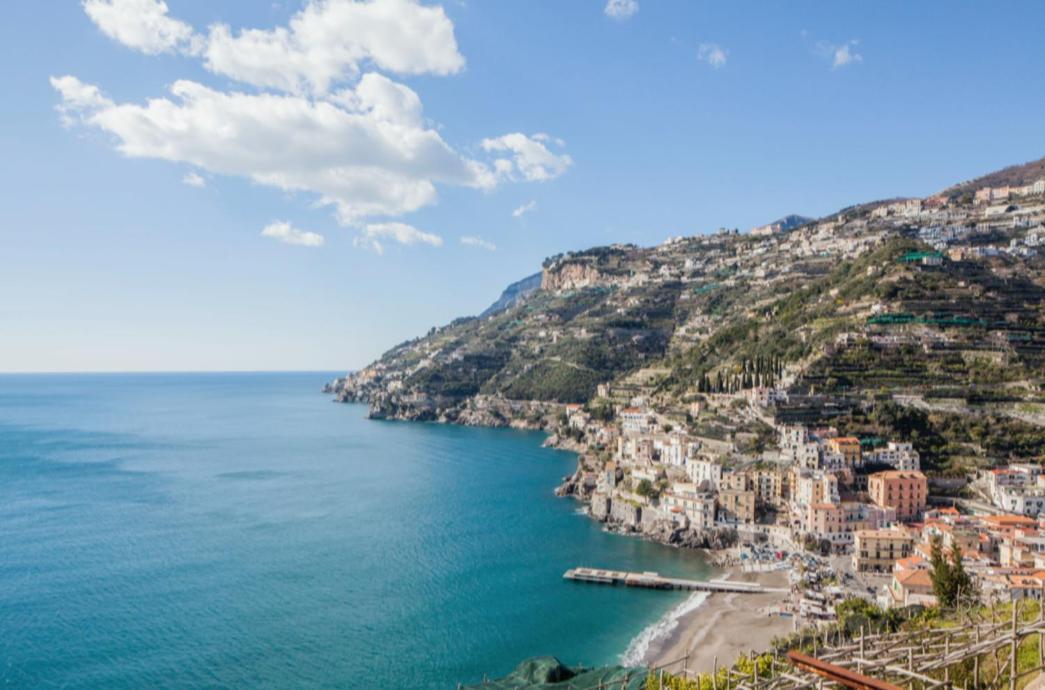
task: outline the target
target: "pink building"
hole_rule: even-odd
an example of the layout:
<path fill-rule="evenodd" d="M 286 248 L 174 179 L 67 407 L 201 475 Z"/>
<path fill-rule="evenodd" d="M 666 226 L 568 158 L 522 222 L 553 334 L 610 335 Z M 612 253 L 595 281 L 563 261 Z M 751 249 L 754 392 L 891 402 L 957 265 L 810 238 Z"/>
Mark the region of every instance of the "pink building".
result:
<path fill-rule="evenodd" d="M 910 521 L 919 517 L 925 508 L 927 500 L 927 480 L 924 474 L 919 471 L 886 471 L 873 474 L 868 479 L 868 491 L 873 502 L 880 507 L 896 508 L 896 518 L 901 521 Z"/>

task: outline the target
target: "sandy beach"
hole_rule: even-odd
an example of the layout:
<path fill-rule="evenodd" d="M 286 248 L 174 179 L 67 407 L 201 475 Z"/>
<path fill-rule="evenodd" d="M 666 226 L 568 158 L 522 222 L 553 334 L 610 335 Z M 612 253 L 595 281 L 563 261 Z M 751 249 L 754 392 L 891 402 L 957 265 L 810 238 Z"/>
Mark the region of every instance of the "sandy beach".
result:
<path fill-rule="evenodd" d="M 754 595 L 746 594 L 709 594 L 703 603 L 678 618 L 678 623 L 664 638 L 652 642 L 642 660 L 642 664 L 654 668 L 689 656 L 685 666 L 691 671 L 711 672 L 717 659 L 718 665 L 731 664 L 736 657 L 751 650 L 761 651 L 767 648 L 774 637 L 785 635 L 792 631 L 792 618 L 769 614 L 770 610 L 775 611 L 785 599 L 786 594 L 776 593 Z M 777 571 L 766 573 L 742 573 L 736 568 L 728 571 L 728 579 L 757 582 L 772 587 L 787 587 L 787 571 Z M 682 661 L 666 669 L 670 671 L 682 671 Z"/>

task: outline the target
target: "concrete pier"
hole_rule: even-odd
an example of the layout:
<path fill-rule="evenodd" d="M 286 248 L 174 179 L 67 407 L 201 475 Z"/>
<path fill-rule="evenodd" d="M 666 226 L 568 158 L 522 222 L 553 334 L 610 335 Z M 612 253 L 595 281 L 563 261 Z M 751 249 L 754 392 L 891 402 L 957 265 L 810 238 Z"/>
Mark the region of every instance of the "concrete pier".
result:
<path fill-rule="evenodd" d="M 564 579 L 578 582 L 658 589 L 743 593 L 755 594 L 776 592 L 787 593 L 787 588 L 771 588 L 755 583 L 720 580 L 703 581 L 661 576 L 655 572 L 631 572 L 582 567 L 568 569 L 563 575 Z"/>

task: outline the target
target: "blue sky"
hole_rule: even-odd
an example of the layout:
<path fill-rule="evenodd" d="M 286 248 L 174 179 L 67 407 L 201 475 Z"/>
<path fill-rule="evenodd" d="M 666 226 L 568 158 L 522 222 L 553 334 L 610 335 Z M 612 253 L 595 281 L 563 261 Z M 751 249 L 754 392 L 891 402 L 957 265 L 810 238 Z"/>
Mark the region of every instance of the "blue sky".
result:
<path fill-rule="evenodd" d="M 899 195 L 926 195 L 958 180 L 1045 155 L 1045 54 L 1039 49 L 1045 4 L 964 2 L 772 3 L 617 0 L 616 17 L 603 0 L 392 2 L 362 10 L 349 0 L 321 3 L 203 2 L 195 0 L 50 0 L 5 4 L 0 25 L 4 70 L 0 223 L 0 371 L 340 369 L 359 367 L 387 348 L 457 316 L 479 312 L 510 282 L 538 270 L 544 256 L 619 240 L 652 245 L 668 237 L 764 223 L 788 213 L 823 215 L 851 203 Z"/>

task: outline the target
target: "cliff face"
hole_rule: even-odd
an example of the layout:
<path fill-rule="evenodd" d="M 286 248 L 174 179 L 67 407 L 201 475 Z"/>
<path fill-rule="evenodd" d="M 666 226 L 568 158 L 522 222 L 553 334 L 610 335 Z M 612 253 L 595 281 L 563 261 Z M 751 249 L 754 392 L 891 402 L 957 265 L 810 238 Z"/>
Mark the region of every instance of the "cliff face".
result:
<path fill-rule="evenodd" d="M 541 279 L 541 289 L 552 291 L 575 290 L 600 285 L 607 285 L 613 283 L 595 267 L 587 264 L 567 263 L 544 269 Z"/>

